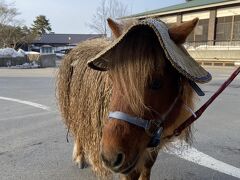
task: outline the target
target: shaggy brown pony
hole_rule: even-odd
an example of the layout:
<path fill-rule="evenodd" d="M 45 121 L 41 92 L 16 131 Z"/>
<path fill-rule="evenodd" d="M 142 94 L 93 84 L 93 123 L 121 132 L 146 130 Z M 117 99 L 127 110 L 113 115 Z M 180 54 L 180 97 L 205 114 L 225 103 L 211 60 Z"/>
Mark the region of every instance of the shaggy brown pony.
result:
<path fill-rule="evenodd" d="M 128 39 L 123 41 L 119 46 L 109 53 L 107 58 L 114 58 L 114 63 L 110 63 L 109 72 L 101 72 L 90 69 L 87 65 L 87 61 L 93 57 L 112 42 L 105 39 L 95 39 L 86 41 L 80 44 L 65 57 L 60 67 L 58 77 L 58 88 L 57 92 L 60 108 L 65 124 L 74 138 L 73 161 L 82 168 L 88 163 L 99 177 L 107 179 L 111 178 L 111 172 L 121 173 L 121 179 L 150 179 L 150 171 L 157 157 L 159 149 L 171 140 L 163 138 L 172 133 L 175 128 L 180 124 L 189 116 L 189 112 L 186 110 L 185 105 L 193 108 L 193 93 L 192 89 L 189 85 L 188 80 L 182 77 L 179 84 L 180 75 L 172 66 L 166 58 L 156 36 L 148 30 L 130 34 Z M 109 111 L 121 111 L 133 116 L 141 117 L 145 119 L 152 119 L 167 111 L 178 95 L 178 100 L 174 107 L 167 117 L 164 127 L 163 137 L 160 145 L 156 148 L 147 148 L 150 138 L 143 129 L 125 122 L 113 119 L 109 122 L 108 117 Z M 194 28 L 198 20 L 194 20 L 177 25 L 168 29 L 170 36 L 177 44 L 183 43 Z M 108 22 L 113 34 L 117 38 L 122 34 L 127 25 L 117 23 L 109 19 Z M 190 139 L 190 128 L 187 128 L 178 138 L 188 140 Z M 152 84 L 156 79 L 160 84 L 160 88 L 154 89 L 150 88 Z M 179 89 L 180 85 L 182 90 L 179 96 Z"/>

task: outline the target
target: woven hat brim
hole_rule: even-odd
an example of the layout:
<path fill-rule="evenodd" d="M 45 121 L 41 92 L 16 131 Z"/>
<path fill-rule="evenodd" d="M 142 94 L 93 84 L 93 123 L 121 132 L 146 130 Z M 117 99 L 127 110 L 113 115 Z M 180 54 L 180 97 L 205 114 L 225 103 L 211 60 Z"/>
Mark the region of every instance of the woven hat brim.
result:
<path fill-rule="evenodd" d="M 107 59 L 103 57 L 113 48 L 118 46 L 118 44 L 122 42 L 123 39 L 127 37 L 130 32 L 139 28 L 146 26 L 152 29 L 157 36 L 160 44 L 164 51 L 167 58 L 176 70 L 187 78 L 195 82 L 202 83 L 209 82 L 212 78 L 210 73 L 208 72 L 196 62 L 182 46 L 183 45 L 178 45 L 170 38 L 166 24 L 159 20 L 147 19 L 131 26 L 127 31 L 118 38 L 109 46 L 98 54 L 93 58 L 88 61 L 88 66 L 96 70 L 103 71 L 108 71 L 108 63 L 111 59 Z"/>

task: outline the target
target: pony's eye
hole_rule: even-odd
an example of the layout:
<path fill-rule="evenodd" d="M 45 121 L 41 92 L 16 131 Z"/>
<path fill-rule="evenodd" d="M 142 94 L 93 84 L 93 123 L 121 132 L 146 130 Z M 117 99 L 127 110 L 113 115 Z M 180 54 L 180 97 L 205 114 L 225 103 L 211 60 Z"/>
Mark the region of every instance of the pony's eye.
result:
<path fill-rule="evenodd" d="M 150 89 L 153 90 L 159 90 L 162 86 L 162 84 L 160 80 L 158 79 L 153 79 L 149 86 Z"/>

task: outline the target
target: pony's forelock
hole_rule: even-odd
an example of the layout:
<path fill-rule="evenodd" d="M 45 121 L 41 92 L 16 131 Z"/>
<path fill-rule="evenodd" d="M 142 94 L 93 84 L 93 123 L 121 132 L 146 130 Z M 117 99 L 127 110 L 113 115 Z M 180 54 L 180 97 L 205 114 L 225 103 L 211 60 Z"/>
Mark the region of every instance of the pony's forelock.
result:
<path fill-rule="evenodd" d="M 110 68 L 109 73 L 111 77 L 115 87 L 119 89 L 124 100 L 130 107 L 133 113 L 138 116 L 142 116 L 145 111 L 150 109 L 145 105 L 144 95 L 147 84 L 151 80 L 151 76 L 154 71 L 158 70 L 159 74 L 163 74 L 162 70 L 164 65 L 164 57 L 161 51 L 160 45 L 158 43 L 154 34 L 149 32 L 144 33 L 140 32 L 136 32 L 136 34 L 132 33 L 128 35 L 127 41 L 123 40 L 117 47 L 112 49 L 111 53 L 107 54 L 107 58 L 111 58 L 110 64 Z"/>

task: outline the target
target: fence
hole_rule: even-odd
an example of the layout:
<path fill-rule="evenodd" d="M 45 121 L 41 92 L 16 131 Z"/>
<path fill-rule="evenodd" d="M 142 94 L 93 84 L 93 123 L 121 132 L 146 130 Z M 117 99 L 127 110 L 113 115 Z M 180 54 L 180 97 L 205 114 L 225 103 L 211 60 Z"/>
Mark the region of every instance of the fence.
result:
<path fill-rule="evenodd" d="M 29 56 L 21 57 L 0 57 L 0 67 L 9 67 L 13 66 L 22 65 L 25 63 L 30 63 L 34 61 L 39 65 L 39 67 L 43 68 L 48 67 L 56 67 L 56 55 L 54 54 L 42 54 L 40 55 L 30 56 L 31 58 L 27 57 Z M 33 58 L 34 57 L 36 58 Z"/>
<path fill-rule="evenodd" d="M 0 67 L 8 67 L 12 66 L 21 65 L 25 63 L 29 62 L 26 57 L 14 57 L 16 58 L 10 57 L 1 57 L 0 60 Z"/>
<path fill-rule="evenodd" d="M 184 45 L 186 48 L 187 49 L 199 49 L 209 50 L 213 49 L 218 50 L 228 50 L 235 49 L 240 50 L 240 40 L 233 40 L 219 41 L 216 40 L 212 41 L 189 41 L 184 44 Z"/>
<path fill-rule="evenodd" d="M 240 65 L 240 40 L 236 41 L 215 41 L 195 42 L 186 42 L 185 45 L 186 48 L 192 57 L 197 60 L 200 64 L 205 65 L 226 66 L 231 66 Z"/>

